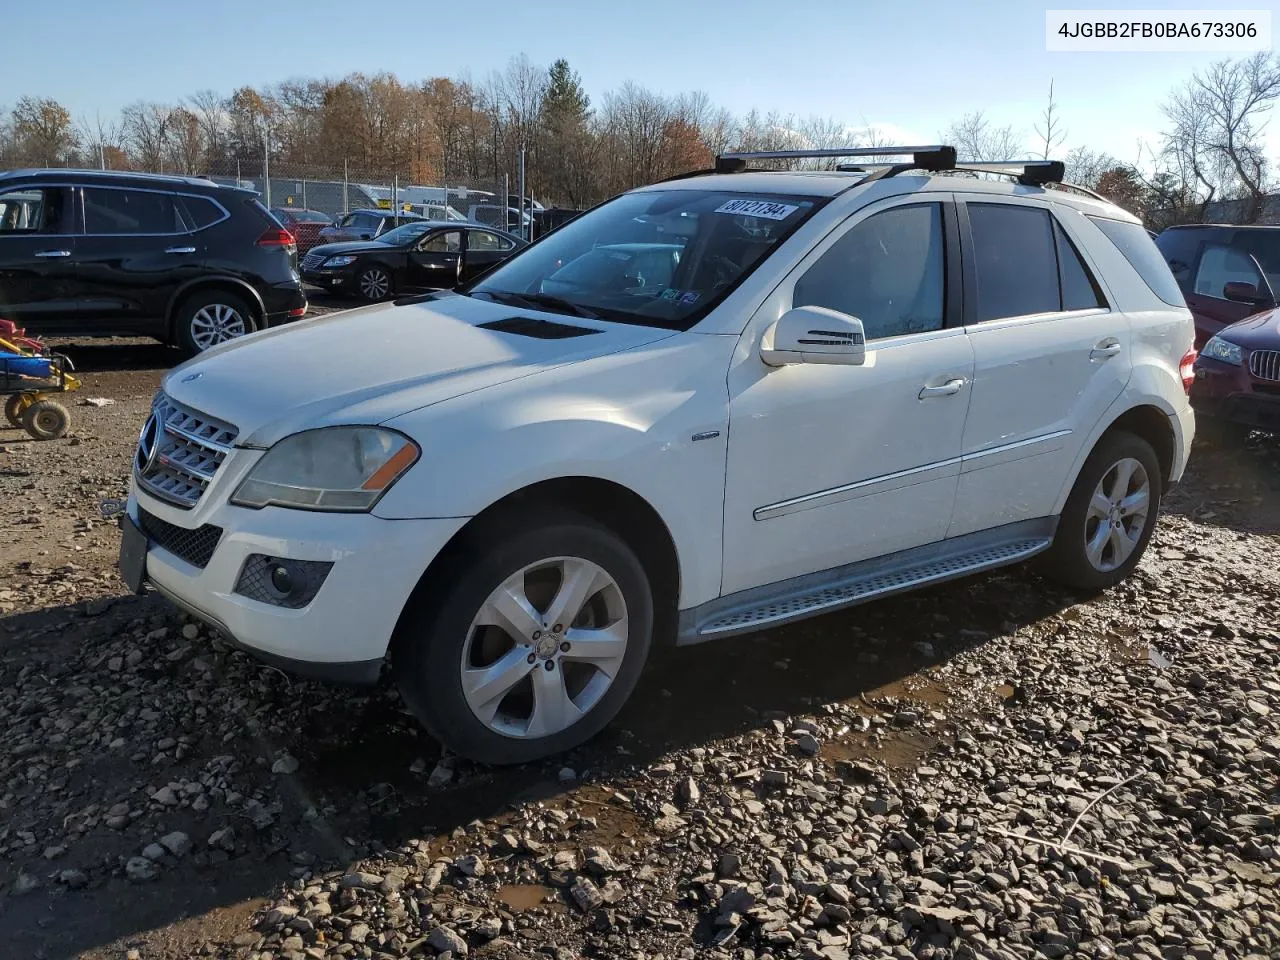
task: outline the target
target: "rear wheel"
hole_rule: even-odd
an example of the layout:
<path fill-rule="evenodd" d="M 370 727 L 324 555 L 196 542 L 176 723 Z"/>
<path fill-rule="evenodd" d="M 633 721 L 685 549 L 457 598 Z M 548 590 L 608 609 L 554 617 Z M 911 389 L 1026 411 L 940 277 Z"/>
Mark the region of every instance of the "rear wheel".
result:
<path fill-rule="evenodd" d="M 393 655 L 394 676 L 408 706 L 433 735 L 453 751 L 486 764 L 526 763 L 577 746 L 601 730 L 616 714 L 634 688 L 649 652 L 652 629 L 652 596 L 644 568 L 630 547 L 612 531 L 575 513 L 558 511 L 479 538 L 461 561 L 412 603 L 398 634 Z"/>
<path fill-rule="evenodd" d="M 391 278 L 388 272 L 381 266 L 371 266 L 361 271 L 357 279 L 357 289 L 360 296 L 364 299 L 370 301 L 379 301 L 387 298 L 392 292 L 393 287 Z"/>
<path fill-rule="evenodd" d="M 1086 461 L 1062 512 L 1053 544 L 1042 560 L 1042 570 L 1053 579 L 1078 589 L 1097 590 L 1111 586 L 1128 577 L 1141 559 L 1155 528 L 1163 491 L 1162 474 L 1158 458 L 1149 442 L 1131 433 L 1118 431 L 1104 435 Z"/>
<path fill-rule="evenodd" d="M 177 346 L 190 357 L 220 344 L 252 332 L 256 329 L 254 313 L 242 297 L 222 290 L 212 290 L 194 295 L 179 306 L 174 323 L 174 338 Z"/>
<path fill-rule="evenodd" d="M 22 414 L 22 425 L 29 435 L 38 440 L 53 440 L 65 436 L 70 426 L 70 413 L 61 403 L 50 400 L 39 400 L 25 407 Z"/>

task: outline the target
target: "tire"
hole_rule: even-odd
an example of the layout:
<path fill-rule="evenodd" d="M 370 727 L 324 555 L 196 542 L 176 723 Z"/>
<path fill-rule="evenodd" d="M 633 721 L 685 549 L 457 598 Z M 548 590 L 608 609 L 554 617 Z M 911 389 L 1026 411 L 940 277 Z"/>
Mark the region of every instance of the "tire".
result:
<path fill-rule="evenodd" d="M 446 572 L 412 598 L 393 641 L 392 674 L 407 705 L 427 730 L 450 750 L 479 762 L 498 765 L 526 763 L 573 748 L 595 735 L 615 716 L 633 690 L 648 656 L 652 638 L 653 602 L 646 571 L 631 548 L 612 531 L 576 513 L 554 509 L 534 520 L 519 520 L 477 536 L 446 566 Z M 498 619 L 510 625 L 520 618 L 521 606 L 493 606 L 489 602 L 514 583 L 535 617 L 551 614 L 557 601 L 565 602 L 564 582 L 591 583 L 585 600 L 568 624 L 525 618 L 526 632 L 494 625 Z M 481 672 L 501 662 L 507 665 L 485 693 L 478 683 Z M 584 629 L 610 627 L 595 634 L 596 647 L 588 646 Z M 474 685 L 470 702 L 464 690 L 464 671 Z"/>
<path fill-rule="evenodd" d="M 50 400 L 39 400 L 26 407 L 22 416 L 22 425 L 28 434 L 37 440 L 54 440 L 65 436 L 70 426 L 70 413 L 61 403 Z"/>
<path fill-rule="evenodd" d="M 1053 544 L 1040 563 L 1043 574 L 1067 586 L 1087 591 L 1096 591 L 1112 586 L 1129 576 L 1140 561 L 1154 531 L 1164 488 L 1159 460 L 1149 442 L 1124 430 L 1104 434 L 1085 462 L 1063 509 Z M 1130 501 L 1129 509 L 1101 513 L 1102 500 L 1114 505 L 1119 500 Z M 1145 481 L 1147 494 L 1144 512 L 1139 515 L 1140 481 Z M 1127 468 L 1130 477 L 1121 496 L 1119 486 Z M 1107 526 L 1112 526 L 1112 534 L 1106 534 Z M 1095 491 L 1102 499 L 1094 501 Z M 1114 528 L 1112 519 L 1121 525 Z"/>
<path fill-rule="evenodd" d="M 1251 429 L 1245 425 L 1204 415 L 1198 415 L 1196 419 L 1195 440 L 1210 448 L 1241 448 L 1248 439 Z"/>
<path fill-rule="evenodd" d="M 188 357 L 194 356 L 213 346 L 252 332 L 256 329 L 255 312 L 242 296 L 218 288 L 196 293 L 181 303 L 175 314 L 172 339 L 175 345 Z"/>
<path fill-rule="evenodd" d="M 16 394 L 7 398 L 4 405 L 4 415 L 7 422 L 12 426 L 18 428 L 22 428 L 23 424 L 22 418 L 23 402 L 23 396 L 20 394 Z"/>
<path fill-rule="evenodd" d="M 361 299 L 371 302 L 377 302 L 389 298 L 394 293 L 394 286 L 392 278 L 388 270 L 380 265 L 373 265 L 364 269 L 357 275 L 356 290 L 357 294 Z"/>

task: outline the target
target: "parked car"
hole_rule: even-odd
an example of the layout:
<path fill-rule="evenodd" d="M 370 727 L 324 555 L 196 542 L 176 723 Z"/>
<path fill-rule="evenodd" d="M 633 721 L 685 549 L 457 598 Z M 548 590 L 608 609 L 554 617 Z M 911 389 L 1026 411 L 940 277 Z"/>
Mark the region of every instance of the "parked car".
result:
<path fill-rule="evenodd" d="M 1167 228 L 1157 238 L 1156 243 L 1178 283 L 1195 318 L 1198 348 L 1202 348 L 1211 337 L 1240 320 L 1275 306 L 1280 288 L 1280 226 L 1241 226 L 1214 224 L 1195 224 Z"/>
<path fill-rule="evenodd" d="M 319 232 L 319 242 L 325 244 L 339 242 L 374 239 L 389 231 L 409 222 L 427 219 L 413 212 L 376 209 L 360 209 L 352 211 L 341 218 L 337 224 L 322 228 Z"/>
<path fill-rule="evenodd" d="M 1280 309 L 1271 309 L 1223 328 L 1206 343 L 1195 363 L 1195 380 L 1191 392 L 1191 403 L 1197 414 L 1198 431 L 1216 443 L 1240 443 L 1253 428 L 1280 434 Z"/>
<path fill-rule="evenodd" d="M 304 316 L 307 306 L 296 270 L 296 243 L 251 191 L 216 185 L 203 179 L 125 173 L 57 169 L 0 172 L 0 317 L 18 322 L 34 334 L 65 336 L 151 335 L 192 355 L 231 338 Z"/>
<path fill-rule="evenodd" d="M 305 254 L 311 248 L 321 242 L 320 231 L 325 227 L 332 226 L 334 222 L 330 216 L 320 211 L 289 207 L 271 208 L 272 213 L 281 224 L 293 234 L 299 255 Z"/>
<path fill-rule="evenodd" d="M 469 220 L 512 233 L 519 233 L 522 225 L 528 226 L 534 221 L 529 213 L 523 213 L 517 206 L 504 207 L 494 204 L 475 204 L 468 207 L 467 216 Z"/>
<path fill-rule="evenodd" d="M 453 221 L 465 222 L 467 218 L 461 213 L 451 206 L 443 204 L 425 203 L 411 203 L 408 208 L 413 212 L 430 220 Z"/>
<path fill-rule="evenodd" d="M 383 234 L 374 240 L 327 244 L 313 248 L 301 261 L 301 275 L 306 282 L 333 291 L 376 301 L 396 294 L 431 289 L 451 289 L 480 275 L 527 244 L 519 238 L 475 224 L 460 225 L 450 221 L 424 221 L 410 222 Z"/>
<path fill-rule="evenodd" d="M 373 681 L 386 660 L 408 706 L 451 751 L 489 763 L 525 762 L 574 746 L 604 727 L 631 694 L 654 643 L 694 643 L 745 634 L 894 593 L 1038 557 L 1045 575 L 1083 591 L 1109 587 L 1132 573 L 1151 537 L 1165 488 L 1182 476 L 1195 423 L 1186 397 L 1193 355 L 1193 320 L 1160 254 L 1135 217 L 1111 204 L 1064 190 L 909 173 L 897 167 L 872 174 L 745 172 L 698 175 L 633 190 L 593 209 L 456 291 L 348 312 L 281 337 L 252 338 L 170 372 L 141 436 L 124 525 L 120 570 L 133 590 L 148 582 L 249 651 L 286 669 L 323 677 Z M 593 250 L 643 242 L 682 249 L 668 284 L 641 287 Z M 601 280 L 556 287 L 555 275 L 586 258 Z M 916 155 L 931 170 L 955 161 L 949 147 Z M 1020 176 L 1050 178 L 1061 166 L 1027 164 Z M 185 434 L 218 429 L 196 448 Z"/>

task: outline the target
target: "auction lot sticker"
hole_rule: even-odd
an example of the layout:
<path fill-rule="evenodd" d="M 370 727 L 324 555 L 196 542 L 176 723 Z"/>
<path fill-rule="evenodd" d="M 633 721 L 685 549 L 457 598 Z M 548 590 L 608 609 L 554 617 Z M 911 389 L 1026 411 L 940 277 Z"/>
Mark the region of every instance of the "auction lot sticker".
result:
<path fill-rule="evenodd" d="M 798 209 L 799 206 L 761 200 L 740 199 L 726 202 L 716 209 L 716 213 L 739 215 L 776 220 L 782 220 Z"/>
<path fill-rule="evenodd" d="M 1165 10 L 1144 9 L 1136 10 L 1046 10 L 1046 50 L 1050 52 L 1245 52 L 1271 50 L 1271 10 Z"/>

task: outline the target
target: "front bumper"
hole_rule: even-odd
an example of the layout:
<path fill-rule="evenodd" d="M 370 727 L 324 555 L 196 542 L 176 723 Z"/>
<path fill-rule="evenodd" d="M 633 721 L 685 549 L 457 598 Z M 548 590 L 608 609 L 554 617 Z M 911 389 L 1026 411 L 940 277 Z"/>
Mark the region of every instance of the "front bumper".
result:
<path fill-rule="evenodd" d="M 300 271 L 302 281 L 316 287 L 341 291 L 354 288 L 354 275 L 352 268 L 348 267 L 328 268 L 318 267 Z"/>
<path fill-rule="evenodd" d="M 224 634 L 232 643 L 271 663 L 297 674 L 353 682 L 371 682 L 376 679 L 401 612 L 427 565 L 466 521 L 462 519 L 388 520 L 368 514 L 331 514 L 271 507 L 255 510 L 222 504 L 210 510 L 201 503 L 198 523 L 190 511 L 179 510 L 134 488 L 126 508 L 136 523 L 139 507 L 170 524 L 192 529 L 211 523 L 223 531 L 207 564 L 202 569 L 152 542 L 146 557 L 146 578 L 166 597 Z M 334 564 L 313 600 L 301 609 L 290 609 L 234 593 L 246 561 L 253 554 Z"/>
<path fill-rule="evenodd" d="M 1198 414 L 1215 419 L 1235 423 L 1270 432 L 1280 432 L 1280 383 L 1270 384 L 1255 380 L 1244 367 L 1203 358 L 1196 364 L 1194 381 L 1190 396 L 1191 405 Z"/>

